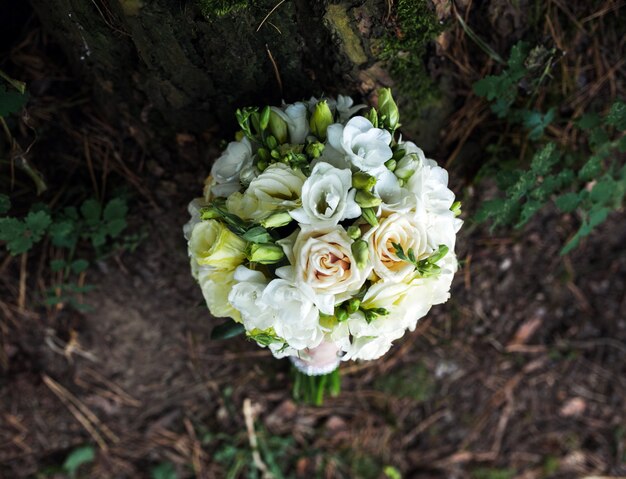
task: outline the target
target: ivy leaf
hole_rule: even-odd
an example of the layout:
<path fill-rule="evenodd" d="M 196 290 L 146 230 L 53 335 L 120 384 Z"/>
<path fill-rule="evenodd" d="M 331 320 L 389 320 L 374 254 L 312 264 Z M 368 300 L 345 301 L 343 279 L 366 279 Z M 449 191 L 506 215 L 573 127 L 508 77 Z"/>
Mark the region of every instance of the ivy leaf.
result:
<path fill-rule="evenodd" d="M 5 214 L 9 211 L 11 206 L 11 202 L 9 196 L 8 196 L 4 194 L 0 194 L 0 214 Z"/>

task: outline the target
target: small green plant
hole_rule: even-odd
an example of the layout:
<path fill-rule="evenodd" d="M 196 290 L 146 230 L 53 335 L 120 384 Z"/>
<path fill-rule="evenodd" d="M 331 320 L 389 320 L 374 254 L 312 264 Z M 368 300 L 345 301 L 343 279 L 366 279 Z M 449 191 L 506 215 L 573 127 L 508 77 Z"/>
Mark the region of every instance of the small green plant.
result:
<path fill-rule="evenodd" d="M 0 240 L 11 255 L 19 255 L 30 251 L 46 237 L 59 253 L 50 262 L 50 272 L 58 274 L 61 280 L 48 290 L 44 301 L 46 305 L 66 304 L 79 310 L 84 310 L 88 307 L 77 300 L 76 296 L 90 291 L 93 287 L 89 285 L 81 284 L 71 280 L 86 271 L 90 264 L 84 249 L 79 247 L 83 241 L 92 246 L 96 259 L 100 259 L 120 248 L 133 249 L 142 238 L 138 235 L 124 237 L 122 234 L 127 226 L 126 217 L 128 210 L 127 201 L 120 197 L 112 198 L 104 207 L 94 199 L 86 199 L 79 208 L 69 206 L 58 212 L 52 212 L 43 205 L 35 204 L 23 218 L 7 215 L 12 206 L 8 196 L 0 194 Z"/>
<path fill-rule="evenodd" d="M 88 464 L 94 461 L 95 457 L 95 450 L 93 446 L 87 445 L 74 449 L 67 457 L 62 466 L 62 470 L 68 474 L 71 479 L 75 478 L 81 466 Z"/>
<path fill-rule="evenodd" d="M 178 476 L 176 472 L 175 468 L 173 464 L 169 462 L 164 462 L 151 469 L 150 475 L 151 479 L 177 479 Z"/>
<path fill-rule="evenodd" d="M 500 75 L 487 76 L 474 84 L 474 93 L 487 99 L 493 112 L 511 125 L 523 126 L 528 132 L 527 137 L 534 151 L 528 168 L 507 168 L 505 161 L 500 160 L 496 168 L 491 164 L 486 170 L 494 170 L 498 187 L 504 192 L 505 197 L 484 202 L 476 216 L 477 221 L 492 220 L 492 227 L 511 225 L 521 229 L 543 206 L 552 202 L 564 213 L 578 211 L 583 219 L 579 229 L 563 248 L 560 254 L 566 254 L 578 246 L 581 239 L 588 235 L 608 217 L 609 213 L 622 207 L 626 191 L 626 167 L 620 154 L 626 153 L 626 105 L 621 101 L 615 101 L 607 115 L 586 114 L 575 123 L 575 127 L 587 136 L 589 142 L 577 151 L 568 151 L 553 141 L 542 141 L 546 127 L 557 120 L 554 106 L 544 113 L 529 108 L 540 86 L 549 75 L 556 52 L 539 46 L 530 51 L 526 43 L 520 42 L 512 48 L 509 60 Z M 522 83 L 529 99 L 524 103 L 521 93 Z M 492 145 L 491 150 L 502 156 L 498 145 Z"/>
<path fill-rule="evenodd" d="M 485 468 L 476 468 L 471 473 L 471 479 L 511 479 L 516 476 L 516 471 L 513 469 L 486 468 Z"/>

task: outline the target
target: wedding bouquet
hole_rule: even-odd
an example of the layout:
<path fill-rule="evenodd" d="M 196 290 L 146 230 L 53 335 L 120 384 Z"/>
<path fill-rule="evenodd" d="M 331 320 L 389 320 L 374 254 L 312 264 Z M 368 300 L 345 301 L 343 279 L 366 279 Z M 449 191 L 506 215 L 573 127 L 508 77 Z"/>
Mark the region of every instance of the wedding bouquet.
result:
<path fill-rule="evenodd" d="M 252 341 L 269 348 L 276 358 L 290 356 L 301 371 L 308 375 L 327 374 L 337 368 L 340 360 L 372 360 L 380 357 L 408 330 L 412 331 L 433 305 L 446 302 L 457 262 L 454 252 L 456 234 L 461 225 L 460 204 L 447 186 L 448 172 L 426 157 L 420 148 L 398 135 L 399 112 L 389 90 L 379 90 L 378 107 L 356 116 L 366 105 L 354 105 L 351 98 L 339 95 L 337 99 L 315 99 L 276 107 L 248 108 L 236 111 L 241 131 L 214 163 L 202 196 L 189 204 L 191 219 L 185 228 L 193 277 L 197 279 L 212 316 L 232 318 Z"/>

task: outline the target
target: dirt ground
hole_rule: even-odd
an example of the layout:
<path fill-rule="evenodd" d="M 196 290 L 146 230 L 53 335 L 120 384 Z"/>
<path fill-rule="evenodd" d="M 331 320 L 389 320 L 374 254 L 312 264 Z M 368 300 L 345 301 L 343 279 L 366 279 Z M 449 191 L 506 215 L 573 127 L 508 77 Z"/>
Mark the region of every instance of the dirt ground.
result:
<path fill-rule="evenodd" d="M 453 188 L 463 200 L 466 222 L 457 242 L 462 267 L 454 282 L 451 301 L 433 309 L 413 333 L 405 335 L 381 361 L 342 364 L 342 394 L 318 407 L 296 404 L 291 398 L 290 365 L 240 337 L 226 341 L 210 340 L 211 329 L 219 322 L 208 315 L 199 289 L 190 275 L 181 225 L 187 221 L 186 203 L 201 191 L 201 181 L 218 149 L 217 142 L 179 136 L 173 149 L 151 160 L 141 153 L 146 134 L 104 124 L 88 101 L 55 111 L 53 131 L 73 131 L 57 147 L 53 133 L 39 142 L 40 151 L 68 148 L 68 155 L 80 155 L 85 137 L 108 145 L 124 158 L 124 168 L 111 156 L 111 183 L 126 182 L 133 193 L 129 230 L 145 234 L 136 251 L 121 252 L 91 267 L 86 280 L 96 288 L 83 297 L 91 312 L 36 307 L 44 253 L 29 255 L 25 267 L 21 258 L 0 257 L 0 336 L 4 359 L 0 371 L 0 478 L 66 477 L 57 469 L 75 448 L 89 444 L 96 449 L 96 460 L 80 469 L 83 478 L 182 478 L 261 477 L 252 457 L 246 415 L 252 416 L 264 463 L 277 464 L 284 477 L 371 478 L 393 477 L 392 465 L 404 478 L 517 479 L 569 478 L 599 475 L 626 476 L 626 267 L 626 216 L 617 212 L 572 254 L 560 258 L 558 251 L 579 225 L 579 218 L 546 208 L 523 230 L 491 233 L 486 226 L 473 224 L 471 217 L 480 201 L 495 194 L 489 181 L 472 186 L 460 155 L 451 170 Z M 29 64 L 35 80 L 35 121 L 46 119 L 45 106 L 72 90 L 75 80 L 59 65 L 62 87 L 46 85 L 44 76 L 62 60 L 34 24 L 30 46 L 21 53 L 39 57 L 46 67 Z M 19 282 L 29 284 L 26 309 L 19 309 Z M 177 475 L 157 475 L 170 467 Z"/>

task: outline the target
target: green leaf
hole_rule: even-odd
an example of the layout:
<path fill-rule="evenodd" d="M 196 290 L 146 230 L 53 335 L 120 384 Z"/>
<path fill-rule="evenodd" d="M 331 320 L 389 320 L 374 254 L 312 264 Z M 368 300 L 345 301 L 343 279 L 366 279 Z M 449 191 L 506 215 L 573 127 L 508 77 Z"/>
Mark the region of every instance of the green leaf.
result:
<path fill-rule="evenodd" d="M 532 140 L 537 140 L 542 136 L 545 129 L 553 120 L 555 115 L 555 108 L 551 107 L 545 114 L 535 111 L 524 111 L 522 115 L 523 120 L 522 120 L 525 127 L 530 130 L 529 137 Z"/>
<path fill-rule="evenodd" d="M 245 327 L 241 323 L 237 323 L 231 319 L 227 321 L 214 327 L 211 333 L 211 339 L 228 339 L 239 335 L 245 332 Z"/>
<path fill-rule="evenodd" d="M 255 243 L 267 243 L 272 242 L 273 239 L 266 229 L 261 226 L 257 226 L 250 229 L 243 234 L 242 237 L 244 240 Z"/>
<path fill-rule="evenodd" d="M 560 155 L 554 143 L 548 143 L 545 147 L 534 155 L 531 164 L 531 170 L 538 175 L 546 175 L 554 165 L 558 162 Z"/>
<path fill-rule="evenodd" d="M 175 468 L 173 464 L 169 462 L 165 462 L 160 464 L 152 469 L 150 475 L 151 479 L 177 479 L 177 474 Z"/>
<path fill-rule="evenodd" d="M 0 117 L 5 117 L 13 113 L 19 112 L 26 103 L 28 99 L 28 95 L 15 91 L 6 89 L 4 85 L 0 85 Z"/>
<path fill-rule="evenodd" d="M 589 159 L 583 166 L 580 170 L 578 174 L 579 178 L 584 181 L 590 181 L 597 178 L 601 175 L 603 169 L 602 162 L 602 157 L 598 155 L 592 155 Z"/>
<path fill-rule="evenodd" d="M 591 201 L 598 204 L 605 204 L 610 203 L 617 191 L 617 183 L 611 178 L 606 178 L 596 183 L 591 191 L 590 196 Z"/>
<path fill-rule="evenodd" d="M 612 106 L 606 118 L 606 123 L 615 127 L 619 130 L 622 131 L 626 130 L 626 103 L 618 99 Z"/>
<path fill-rule="evenodd" d="M 595 113 L 586 113 L 576 122 L 579 128 L 587 130 L 598 127 L 601 123 L 601 119 L 599 115 Z"/>
<path fill-rule="evenodd" d="M 63 220 L 52 224 L 49 229 L 49 233 L 54 246 L 72 249 L 78 240 L 77 232 L 75 230 L 75 223 L 69 220 Z"/>
<path fill-rule="evenodd" d="M 95 458 L 95 449 L 91 446 L 83 446 L 72 451 L 68 456 L 63 464 L 63 470 L 69 474 L 72 478 L 76 477 L 79 468 L 83 465 L 93 462 Z"/>
<path fill-rule="evenodd" d="M 76 259 L 78 260 L 73 261 L 71 265 L 72 273 L 73 271 L 76 275 L 81 273 L 87 269 L 89 265 L 88 261 L 84 259 Z"/>
<path fill-rule="evenodd" d="M 115 198 L 110 200 L 106 206 L 103 213 L 103 219 L 109 221 L 117 219 L 125 219 L 128 212 L 128 208 L 125 200 L 121 198 Z"/>
<path fill-rule="evenodd" d="M 555 201 L 556 206 L 564 213 L 569 213 L 575 210 L 578 206 L 580 202 L 580 198 L 578 194 L 573 192 L 569 192 L 558 197 Z"/>
<path fill-rule="evenodd" d="M 124 229 L 126 228 L 127 224 L 125 218 L 118 218 L 110 220 L 106 225 L 104 229 L 105 229 L 105 233 L 109 235 L 111 238 L 115 238 L 119 236 Z"/>
<path fill-rule="evenodd" d="M 62 259 L 56 259 L 50 261 L 50 267 L 52 272 L 58 272 L 62 270 L 66 265 L 66 261 Z"/>
<path fill-rule="evenodd" d="M 0 194 L 0 214 L 5 214 L 9 211 L 11 206 L 11 202 L 9 196 L 8 196 L 4 194 Z"/>
<path fill-rule="evenodd" d="M 100 203 L 94 199 L 87 199 L 81 206 L 80 210 L 82 215 L 85 219 L 88 225 L 93 226 L 97 225 L 100 221 L 102 209 Z"/>
<path fill-rule="evenodd" d="M 41 239 L 52 222 L 52 220 L 47 212 L 43 211 L 39 211 L 37 212 L 31 212 L 27 215 L 25 219 L 25 223 L 30 232 L 30 237 L 32 242 L 35 243 L 41 240 Z"/>
<path fill-rule="evenodd" d="M 606 207 L 594 207 L 590 212 L 588 219 L 584 221 L 575 235 L 562 249 L 560 253 L 562 255 L 567 254 L 579 245 L 581 239 L 589 235 L 593 230 L 596 227 L 606 220 L 611 210 Z"/>
<path fill-rule="evenodd" d="M 528 200 L 523 206 L 521 210 L 519 222 L 515 226 L 516 228 L 520 228 L 526 224 L 532 217 L 538 211 L 539 211 L 544 204 L 544 202 L 536 200 Z"/>

